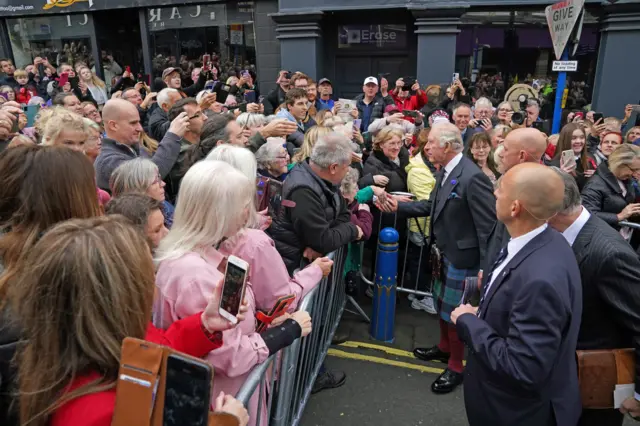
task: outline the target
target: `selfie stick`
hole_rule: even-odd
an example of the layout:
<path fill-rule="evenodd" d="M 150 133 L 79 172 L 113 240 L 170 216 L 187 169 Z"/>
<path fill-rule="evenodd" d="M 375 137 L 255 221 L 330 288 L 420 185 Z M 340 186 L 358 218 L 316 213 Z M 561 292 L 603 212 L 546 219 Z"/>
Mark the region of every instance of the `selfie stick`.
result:
<path fill-rule="evenodd" d="M 370 329 L 370 336 L 374 339 L 384 342 L 391 343 L 394 341 L 394 330 L 396 298 L 397 272 L 399 240 L 399 233 L 394 228 L 388 227 L 383 229 L 379 234 L 374 287 L 372 319 Z"/>

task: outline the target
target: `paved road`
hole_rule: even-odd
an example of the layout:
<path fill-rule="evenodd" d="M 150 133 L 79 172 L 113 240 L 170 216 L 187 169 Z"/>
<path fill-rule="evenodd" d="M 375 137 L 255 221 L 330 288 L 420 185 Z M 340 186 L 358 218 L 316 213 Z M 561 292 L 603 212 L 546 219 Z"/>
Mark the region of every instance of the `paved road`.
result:
<path fill-rule="evenodd" d="M 415 359 L 410 352 L 414 346 L 426 346 L 437 343 L 438 327 L 436 318 L 423 312 L 413 311 L 403 296 L 398 305 L 395 340 L 392 345 L 385 345 L 371 340 L 368 335 L 368 326 L 357 317 L 346 313 L 340 328 L 349 335 L 349 341 L 343 345 L 332 347 L 327 360 L 327 368 L 345 371 L 348 376 L 346 384 L 341 388 L 324 391 L 310 398 L 300 426 L 420 426 L 424 425 L 447 426 L 464 426 L 468 424 L 464 410 L 463 391 L 461 387 L 449 395 L 434 395 L 430 390 L 431 383 L 445 366 L 439 363 L 427 363 Z M 366 312 L 371 312 L 369 302 L 364 298 L 363 307 Z M 627 418 L 623 426 L 632 426 L 639 423 Z"/>

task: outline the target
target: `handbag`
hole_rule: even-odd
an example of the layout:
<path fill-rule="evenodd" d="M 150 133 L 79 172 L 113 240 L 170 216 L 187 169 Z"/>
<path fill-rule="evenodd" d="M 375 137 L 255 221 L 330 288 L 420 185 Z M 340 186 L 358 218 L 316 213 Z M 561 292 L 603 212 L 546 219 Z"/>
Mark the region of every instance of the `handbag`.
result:
<path fill-rule="evenodd" d="M 635 349 L 615 349 L 611 350 L 576 350 L 579 384 L 583 408 L 594 409 L 610 409 L 614 407 L 614 391 L 617 384 L 633 384 L 635 376 Z"/>

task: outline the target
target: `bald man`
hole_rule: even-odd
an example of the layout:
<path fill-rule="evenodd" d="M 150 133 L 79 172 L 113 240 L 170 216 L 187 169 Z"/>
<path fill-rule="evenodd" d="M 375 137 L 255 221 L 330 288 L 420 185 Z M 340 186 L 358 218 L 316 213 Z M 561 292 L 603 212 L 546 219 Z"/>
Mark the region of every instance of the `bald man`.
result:
<path fill-rule="evenodd" d="M 106 136 L 103 140 L 101 150 L 94 164 L 96 171 L 97 186 L 106 191 L 110 191 L 109 182 L 112 172 L 123 162 L 139 157 L 149 157 L 157 165 L 160 176 L 164 179 L 169 173 L 180 154 L 181 140 L 189 126 L 189 116 L 185 113 L 180 114 L 171 124 L 169 130 L 161 141 L 155 153 L 149 153 L 139 145 L 141 135 L 143 131 L 138 110 L 134 104 L 122 99 L 111 99 L 105 104 L 102 114 Z"/>
<path fill-rule="evenodd" d="M 479 308 L 463 304 L 451 313 L 461 339 L 470 350 L 464 378 L 465 406 L 470 426 L 501 425 L 536 426 L 577 425 L 581 412 L 575 353 L 582 311 L 582 289 L 579 269 L 571 248 L 561 234 L 549 227 L 546 222 L 563 208 L 564 184 L 562 178 L 551 169 L 538 164 L 521 164 L 510 169 L 502 178 L 495 192 L 497 217 L 505 224 L 512 238 L 485 275 Z"/>
<path fill-rule="evenodd" d="M 501 168 L 505 173 L 518 164 L 527 163 L 537 163 L 539 164 L 547 146 L 547 138 L 545 134 L 534 128 L 522 128 L 511 131 L 507 136 L 503 144 L 503 149 L 499 155 L 501 162 Z M 506 245 L 510 237 L 505 226 L 502 222 L 497 221 L 488 241 L 487 250 L 487 254 L 482 270 L 486 269 L 491 265 L 501 248 Z"/>

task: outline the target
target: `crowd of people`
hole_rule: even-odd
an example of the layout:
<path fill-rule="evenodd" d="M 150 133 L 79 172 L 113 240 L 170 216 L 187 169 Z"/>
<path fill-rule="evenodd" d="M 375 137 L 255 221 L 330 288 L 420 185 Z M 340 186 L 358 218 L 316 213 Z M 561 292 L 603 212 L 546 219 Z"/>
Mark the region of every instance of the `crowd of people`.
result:
<path fill-rule="evenodd" d="M 294 310 L 300 301 L 333 268 L 327 254 L 350 244 L 375 242 L 379 226 L 395 226 L 407 245 L 408 276 L 425 288 L 433 281 L 433 296 L 412 297 L 412 307 L 438 316 L 440 339 L 436 346 L 414 349 L 416 358 L 447 362 L 447 369 L 432 384 L 433 393 L 450 393 L 465 380 L 465 402 L 470 424 L 575 425 L 622 424 L 618 410 L 581 410 L 574 350 L 632 348 L 640 355 L 640 294 L 638 290 L 640 233 L 627 223 L 640 220 L 640 128 L 631 125 L 632 106 L 619 118 L 567 111 L 560 134 L 548 136 L 540 130 L 540 101 L 529 98 L 516 120 L 512 103 L 503 101 L 486 78 L 472 96 L 467 83 L 456 79 L 449 87 L 423 86 L 415 79 L 365 77 L 361 94 L 348 107 L 335 98 L 330 79 L 316 81 L 302 72 L 279 71 L 274 91 L 260 97 L 253 69 L 220 82 L 217 68 L 187 75 L 182 68 L 167 65 L 153 90 L 126 71 L 109 90 L 84 63 L 51 65 L 37 57 L 31 70 L 15 70 L 10 60 L 0 60 L 6 83 L 15 91 L 0 106 L 0 296 L 2 315 L 0 339 L 0 414 L 3 424 L 108 425 L 113 413 L 121 342 L 127 336 L 158 342 L 206 360 L 215 368 L 213 411 L 232 413 L 240 426 L 247 423 L 247 409 L 266 420 L 267 406 L 258 406 L 257 392 L 247 408 L 232 398 L 254 367 L 311 330 L 309 313 Z M 228 256 L 236 256 L 249 264 L 245 304 L 234 325 L 218 313 Z M 256 312 L 269 312 L 281 298 L 293 295 L 296 301 L 265 330 L 257 331 Z M 480 307 L 460 303 L 466 281 L 483 270 Z M 343 386 L 347 374 L 322 367 L 312 392 Z M 38 97 L 39 109 L 30 126 L 25 107 Z M 640 402 L 630 397 L 622 410 L 640 416 Z M 463 364 L 465 345 L 469 348 L 468 365 Z"/>

